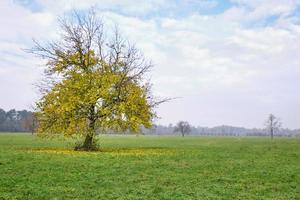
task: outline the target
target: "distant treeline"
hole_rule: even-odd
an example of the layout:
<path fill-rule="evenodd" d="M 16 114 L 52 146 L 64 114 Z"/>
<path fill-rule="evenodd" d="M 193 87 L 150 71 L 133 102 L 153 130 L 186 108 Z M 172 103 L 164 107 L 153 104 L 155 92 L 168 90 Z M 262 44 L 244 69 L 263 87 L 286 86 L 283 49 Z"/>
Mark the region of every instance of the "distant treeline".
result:
<path fill-rule="evenodd" d="M 3 132 L 33 132 L 33 130 L 35 126 L 35 122 L 33 113 L 30 111 L 24 110 L 18 111 L 14 109 L 12 109 L 6 112 L 6 111 L 0 108 L 0 131 Z"/>
<path fill-rule="evenodd" d="M 238 127 L 223 125 L 219 126 L 213 127 L 212 128 L 206 127 L 199 127 L 191 126 L 191 131 L 188 135 L 200 135 L 225 136 L 269 136 L 270 132 L 265 129 L 254 128 L 252 129 L 242 127 Z M 175 126 L 171 124 L 167 126 L 158 125 L 154 125 L 152 129 L 143 129 L 143 133 L 146 134 L 168 135 L 174 135 Z M 300 137 L 300 129 L 290 130 L 292 129 L 283 128 L 275 132 L 274 135 L 275 136 L 296 137 Z"/>
<path fill-rule="evenodd" d="M 37 123 L 34 117 L 33 112 L 25 110 L 18 111 L 14 109 L 10 110 L 6 112 L 6 111 L 0 108 L 0 132 L 33 132 L 37 124 Z M 264 129 L 260 129 L 256 128 L 251 129 L 240 127 L 221 125 L 223 126 L 218 126 L 210 128 L 209 127 L 191 126 L 191 131 L 188 135 L 202 135 L 225 136 L 268 136 L 269 132 Z M 142 134 L 151 135 L 149 134 L 156 135 L 174 135 L 175 126 L 171 124 L 167 126 L 159 125 L 155 125 L 150 129 L 142 128 Z M 296 137 L 300 137 L 300 129 L 293 130 L 285 128 L 286 129 L 281 129 L 275 132 L 275 136 Z M 108 131 L 110 133 L 114 132 Z"/>

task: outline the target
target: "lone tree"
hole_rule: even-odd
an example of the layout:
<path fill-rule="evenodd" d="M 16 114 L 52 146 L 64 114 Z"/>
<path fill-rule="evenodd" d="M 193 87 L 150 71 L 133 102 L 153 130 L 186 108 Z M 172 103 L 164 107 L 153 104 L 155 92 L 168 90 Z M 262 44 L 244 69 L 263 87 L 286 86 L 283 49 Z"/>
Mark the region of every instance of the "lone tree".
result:
<path fill-rule="evenodd" d="M 268 117 L 267 121 L 266 122 L 266 131 L 267 129 L 270 133 L 271 139 L 273 139 L 274 133 L 275 131 L 279 130 L 282 124 L 280 121 L 281 120 L 272 114 L 271 113 Z"/>
<path fill-rule="evenodd" d="M 189 123 L 185 121 L 179 121 L 176 125 L 174 129 L 174 132 L 180 132 L 183 138 L 186 134 L 187 134 L 191 132 L 191 127 Z"/>
<path fill-rule="evenodd" d="M 143 54 L 126 40 L 123 39 L 117 29 L 110 34 L 104 31 L 104 26 L 100 18 L 98 18 L 92 9 L 87 13 L 77 13 L 75 10 L 71 17 L 60 19 L 60 39 L 43 45 L 35 40 L 35 45 L 30 52 L 46 60 L 45 80 L 41 86 L 42 97 L 37 103 L 36 116 L 38 120 L 39 126 L 37 131 L 39 135 L 45 135 L 62 134 L 66 136 L 70 136 L 79 135 L 85 138 L 83 144 L 75 148 L 88 151 L 94 149 L 96 131 L 114 130 L 119 131 L 131 130 L 133 132 L 138 132 L 141 126 L 148 128 L 152 126 L 152 119 L 156 116 L 153 108 L 168 99 L 156 101 L 150 93 L 150 85 L 145 79 L 145 75 L 151 67 L 151 63 L 144 58 Z"/>

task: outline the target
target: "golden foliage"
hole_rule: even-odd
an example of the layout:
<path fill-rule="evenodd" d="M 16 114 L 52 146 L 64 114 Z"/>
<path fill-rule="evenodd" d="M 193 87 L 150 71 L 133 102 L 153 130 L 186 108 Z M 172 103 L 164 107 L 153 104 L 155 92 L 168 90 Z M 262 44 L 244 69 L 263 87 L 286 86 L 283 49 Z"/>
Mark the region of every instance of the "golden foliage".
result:
<path fill-rule="evenodd" d="M 84 55 L 74 54 L 64 55 L 64 60 L 58 59 L 57 62 L 48 63 L 51 67 L 51 71 L 63 75 L 63 80 L 55 84 L 47 94 L 43 96 L 37 104 L 38 111 L 36 115 L 39 122 L 38 134 L 64 134 L 65 136 L 80 135 L 86 135 L 89 131 L 88 122 L 92 107 L 95 121 L 95 129 L 100 128 L 103 130 L 112 129 L 120 131 L 129 129 L 135 132 L 139 130 L 140 126 L 151 127 L 151 121 L 154 116 L 147 98 L 147 88 L 142 86 L 139 82 L 130 78 L 126 73 L 119 70 L 111 69 L 119 64 L 111 65 L 104 63 L 97 57 L 92 50 Z M 88 64 L 81 66 L 79 61 L 81 55 Z M 70 66 L 70 62 L 75 63 Z"/>

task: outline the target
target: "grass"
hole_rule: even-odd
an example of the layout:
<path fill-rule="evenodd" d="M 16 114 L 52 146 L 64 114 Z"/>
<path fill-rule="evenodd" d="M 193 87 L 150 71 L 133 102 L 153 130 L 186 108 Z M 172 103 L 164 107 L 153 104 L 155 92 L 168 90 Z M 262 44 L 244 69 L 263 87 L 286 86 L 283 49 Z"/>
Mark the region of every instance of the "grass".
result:
<path fill-rule="evenodd" d="M 102 152 L 74 152 L 70 141 L 41 139 L 27 134 L 10 134 L 0 134 L 0 199 L 173 199 L 300 199 L 300 139 L 279 138 L 272 141 L 268 138 L 236 137 L 188 137 L 184 138 L 172 136 L 100 136 Z"/>

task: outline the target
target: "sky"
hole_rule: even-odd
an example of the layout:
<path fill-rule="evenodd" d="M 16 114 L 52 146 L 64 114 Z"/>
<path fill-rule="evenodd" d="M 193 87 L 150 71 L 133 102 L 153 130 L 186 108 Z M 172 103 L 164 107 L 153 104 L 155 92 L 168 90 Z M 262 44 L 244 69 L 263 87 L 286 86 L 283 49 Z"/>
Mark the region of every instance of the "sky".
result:
<path fill-rule="evenodd" d="M 250 128 L 263 126 L 268 114 L 272 113 L 280 118 L 284 127 L 295 129 L 300 127 L 300 6 L 300 0 L 147 0 L 141 1 L 131 0 L 0 0 L 0 108 L 7 110 L 14 108 L 19 109 L 32 109 L 39 96 L 37 89 L 34 85 L 41 80 L 44 67 L 44 62 L 23 50 L 33 47 L 32 38 L 42 41 L 49 41 L 57 39 L 59 30 L 57 24 L 57 16 L 68 15 L 73 8 L 84 12 L 93 6 L 102 18 L 107 27 L 117 24 L 124 37 L 136 45 L 155 66 L 149 75 L 153 84 L 153 92 L 156 96 L 165 97 L 176 97 L 176 99 L 161 105 L 157 109 L 158 117 L 156 123 L 167 125 L 181 120 L 185 120 L 196 126 L 210 126 L 223 125 L 242 126 Z"/>

